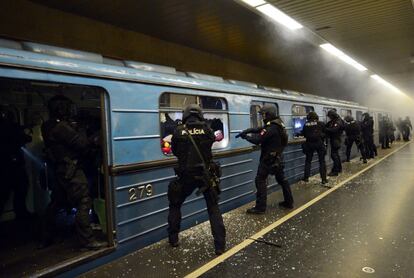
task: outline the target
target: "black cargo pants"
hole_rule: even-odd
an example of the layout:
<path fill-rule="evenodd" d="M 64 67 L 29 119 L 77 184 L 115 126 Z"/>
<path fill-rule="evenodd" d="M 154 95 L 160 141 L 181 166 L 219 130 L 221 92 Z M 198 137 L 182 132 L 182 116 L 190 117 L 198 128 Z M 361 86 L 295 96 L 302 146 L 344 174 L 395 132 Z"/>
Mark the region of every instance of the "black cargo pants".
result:
<path fill-rule="evenodd" d="M 327 179 L 326 176 L 326 164 L 325 162 L 326 148 L 322 141 L 318 142 L 305 142 L 302 147 L 303 151 L 304 152 L 306 156 L 305 163 L 304 178 L 307 179 L 309 178 L 311 170 L 311 164 L 313 156 L 313 154 L 316 150 L 318 156 L 319 162 L 319 171 L 321 179 L 324 181 Z"/>
<path fill-rule="evenodd" d="M 266 210 L 267 204 L 267 177 L 272 174 L 275 175 L 276 181 L 281 185 L 284 198 L 285 202 L 293 205 L 293 199 L 291 191 L 290 186 L 284 175 L 284 170 L 283 163 L 284 162 L 280 163 L 280 167 L 274 168 L 270 168 L 268 164 L 261 160 L 258 167 L 257 174 L 255 180 L 256 187 L 257 191 L 256 196 L 256 209 L 261 210 Z"/>
<path fill-rule="evenodd" d="M 53 189 L 51 202 L 48 206 L 46 213 L 46 224 L 44 237 L 50 237 L 43 239 L 47 241 L 51 239 L 55 230 L 55 218 L 59 210 L 66 207 L 72 207 L 76 208 L 75 227 L 81 245 L 86 245 L 95 240 L 92 229 L 90 225 L 89 212 L 92 206 L 92 201 L 89 194 L 89 190 L 87 180 L 82 170 L 77 169 L 72 178 L 68 179 L 64 178 L 64 171 L 57 171 L 55 174 L 55 184 Z"/>
<path fill-rule="evenodd" d="M 169 206 L 168 223 L 169 242 L 172 243 L 178 242 L 178 235 L 180 231 L 181 221 L 181 208 L 186 198 L 191 195 L 194 190 L 204 187 L 204 183 L 203 180 L 193 175 L 183 175 L 169 184 L 168 193 Z M 214 239 L 214 245 L 216 250 L 224 250 L 226 242 L 225 240 L 226 234 L 222 216 L 218 204 L 218 195 L 215 189 L 209 188 L 203 192 L 204 198 L 206 202 L 212 234 Z"/>

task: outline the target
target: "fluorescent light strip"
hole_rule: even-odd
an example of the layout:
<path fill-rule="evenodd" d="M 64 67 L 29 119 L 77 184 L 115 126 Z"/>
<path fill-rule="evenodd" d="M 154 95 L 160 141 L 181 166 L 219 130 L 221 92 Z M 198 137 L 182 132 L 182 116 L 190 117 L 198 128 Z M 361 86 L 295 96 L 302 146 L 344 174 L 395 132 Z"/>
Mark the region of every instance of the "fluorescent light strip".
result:
<path fill-rule="evenodd" d="M 272 5 L 270 4 L 266 4 L 264 5 L 258 6 L 256 9 L 279 23 L 287 27 L 292 30 L 296 30 L 302 28 L 303 28 L 303 26 L 287 15 Z"/>
<path fill-rule="evenodd" d="M 350 57 L 348 56 L 340 50 L 335 47 L 332 44 L 328 43 L 324 43 L 326 44 L 322 44 L 319 46 L 328 52 L 336 56 L 343 61 L 360 71 L 365 71 L 368 69 L 367 68 L 357 62 Z"/>
<path fill-rule="evenodd" d="M 389 88 L 395 92 L 403 94 L 403 92 L 396 87 L 379 76 L 375 74 L 373 75 L 370 76 L 370 77 L 382 84 Z"/>
<path fill-rule="evenodd" d="M 250 6 L 255 7 L 265 4 L 266 4 L 266 1 L 262 0 L 240 0 Z"/>

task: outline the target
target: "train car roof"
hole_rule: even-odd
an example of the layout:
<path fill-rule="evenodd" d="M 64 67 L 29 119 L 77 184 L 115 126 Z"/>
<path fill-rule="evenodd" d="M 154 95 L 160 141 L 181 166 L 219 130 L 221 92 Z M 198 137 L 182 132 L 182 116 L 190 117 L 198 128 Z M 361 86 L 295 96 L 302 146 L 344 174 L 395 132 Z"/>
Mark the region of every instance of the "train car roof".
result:
<path fill-rule="evenodd" d="M 178 71 L 174 68 L 165 66 L 132 61 L 125 61 L 104 57 L 99 54 L 75 50 L 29 42 L 22 42 L 4 39 L 0 39 L 0 64 L 4 65 L 63 72 L 81 75 L 104 77 L 105 78 L 150 83 L 207 90 L 274 98 L 300 102 L 314 103 L 329 106 L 339 106 L 352 108 L 367 109 L 369 108 L 362 106 L 355 102 L 333 99 L 294 91 L 262 86 L 250 82 L 235 80 L 226 80 L 221 77 L 199 73 L 191 72 L 186 73 Z"/>

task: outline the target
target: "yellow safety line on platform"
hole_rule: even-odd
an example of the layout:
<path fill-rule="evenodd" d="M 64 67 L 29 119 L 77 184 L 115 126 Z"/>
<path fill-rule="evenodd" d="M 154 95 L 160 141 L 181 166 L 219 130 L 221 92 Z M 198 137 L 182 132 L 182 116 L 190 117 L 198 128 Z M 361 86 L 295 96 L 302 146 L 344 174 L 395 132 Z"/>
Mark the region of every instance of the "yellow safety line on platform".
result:
<path fill-rule="evenodd" d="M 271 224 L 239 244 L 230 249 L 226 252 L 207 263 L 193 272 L 185 276 L 187 278 L 199 277 L 200 276 L 224 261 L 238 252 L 248 246 L 253 242 L 277 227 L 283 223 L 301 212 L 325 197 L 353 179 L 360 175 L 381 162 L 390 156 L 406 146 L 412 142 L 408 142 L 406 143 L 390 153 L 386 155 L 360 171 L 319 195 L 315 198 Z"/>

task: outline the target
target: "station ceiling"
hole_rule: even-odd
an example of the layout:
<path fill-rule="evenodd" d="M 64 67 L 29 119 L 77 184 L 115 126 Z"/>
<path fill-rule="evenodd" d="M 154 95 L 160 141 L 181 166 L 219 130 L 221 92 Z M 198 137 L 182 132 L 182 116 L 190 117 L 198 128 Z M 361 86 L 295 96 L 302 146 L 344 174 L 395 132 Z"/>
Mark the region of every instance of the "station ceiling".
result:
<path fill-rule="evenodd" d="M 413 3 L 408 0 L 267 0 L 292 17 L 310 30 L 311 36 L 303 35 L 296 37 L 280 26 L 265 19 L 248 8 L 232 0 L 155 0 L 147 1 L 125 0 L 121 1 L 99 0 L 76 0 L 68 1 L 32 0 L 44 5 L 104 22 L 123 28 L 212 53 L 279 72 L 287 72 L 291 74 L 309 74 L 310 78 L 314 73 L 322 74 L 330 72 L 329 65 L 323 65 L 320 59 L 327 59 L 315 42 L 315 37 L 321 36 L 373 71 L 403 90 L 414 94 L 414 12 Z M 342 63 L 337 60 L 328 58 L 331 63 Z"/>

